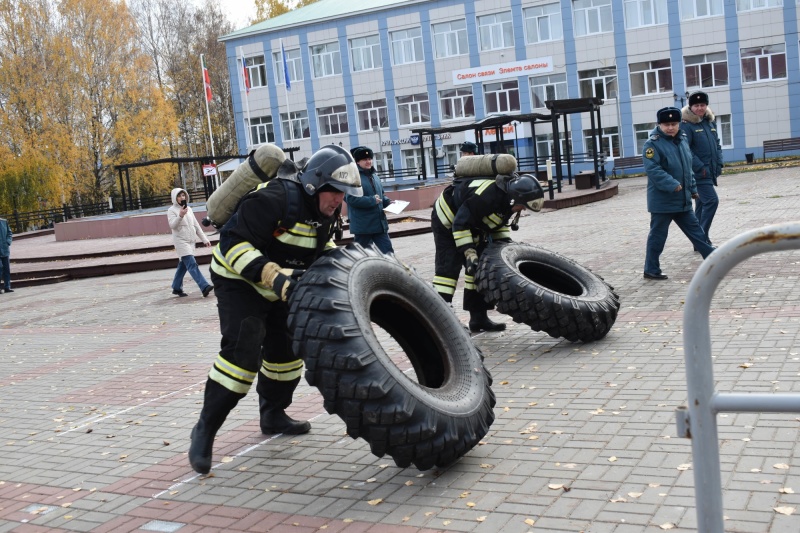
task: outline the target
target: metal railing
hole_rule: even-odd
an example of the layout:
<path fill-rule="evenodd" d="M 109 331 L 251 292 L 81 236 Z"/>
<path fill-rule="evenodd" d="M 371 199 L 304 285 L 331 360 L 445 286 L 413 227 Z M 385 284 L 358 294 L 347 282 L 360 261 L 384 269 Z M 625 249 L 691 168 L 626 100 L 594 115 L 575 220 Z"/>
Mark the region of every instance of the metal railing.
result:
<path fill-rule="evenodd" d="M 719 445 L 716 415 L 723 412 L 800 413 L 800 393 L 735 393 L 715 392 L 712 362 L 709 320 L 710 304 L 713 294 L 726 274 L 744 260 L 758 254 L 776 251 L 800 249 L 800 221 L 764 227 L 744 233 L 730 240 L 713 252 L 700 266 L 689 286 L 683 315 L 685 361 L 687 380 L 688 404 L 677 409 L 677 424 L 679 436 L 691 439 L 693 460 L 697 521 L 699 533 L 720 533 L 724 532 Z"/>
<path fill-rule="evenodd" d="M 43 209 L 34 211 L 22 212 L 15 210 L 8 214 L 0 214 L 0 218 L 7 219 L 13 233 L 17 234 L 41 229 L 52 228 L 54 224 L 72 219 L 103 215 L 118 212 L 123 212 L 121 197 L 111 197 L 105 202 L 73 205 L 64 204 L 59 208 Z M 166 194 L 134 199 L 134 209 L 139 210 L 171 205 L 171 194 Z M 190 197 L 203 198 L 203 191 L 190 191 Z"/>

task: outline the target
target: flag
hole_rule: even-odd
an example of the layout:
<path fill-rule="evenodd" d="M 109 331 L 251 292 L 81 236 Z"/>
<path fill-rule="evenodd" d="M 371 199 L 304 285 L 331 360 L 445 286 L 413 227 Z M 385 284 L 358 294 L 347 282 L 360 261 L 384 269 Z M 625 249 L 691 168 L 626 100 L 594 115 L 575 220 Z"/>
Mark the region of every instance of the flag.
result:
<path fill-rule="evenodd" d="M 249 96 L 249 93 L 251 86 L 248 69 L 246 65 L 246 61 L 243 54 L 241 58 L 242 63 L 243 73 L 243 79 L 246 92 Z"/>
<path fill-rule="evenodd" d="M 209 74 L 204 57 L 204 55 L 201 55 L 201 62 L 203 74 L 203 81 L 206 100 L 207 102 L 211 102 L 212 98 L 212 93 Z"/>
<path fill-rule="evenodd" d="M 281 40 L 281 48 L 283 64 L 284 78 L 285 79 L 286 91 L 291 90 L 291 84 L 288 67 L 285 50 Z"/>

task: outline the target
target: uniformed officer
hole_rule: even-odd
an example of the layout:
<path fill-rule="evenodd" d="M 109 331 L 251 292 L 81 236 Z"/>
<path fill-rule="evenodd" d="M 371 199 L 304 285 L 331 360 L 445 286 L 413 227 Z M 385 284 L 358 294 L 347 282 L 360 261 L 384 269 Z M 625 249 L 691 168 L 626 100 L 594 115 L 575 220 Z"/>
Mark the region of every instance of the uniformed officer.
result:
<path fill-rule="evenodd" d="M 261 427 L 263 433 L 303 434 L 310 430 L 310 422 L 294 420 L 285 413 L 301 375 L 303 364 L 291 351 L 291 343 L 286 323 L 288 311 L 286 302 L 297 279 L 325 249 L 333 248 L 331 228 L 339 212 L 345 193 L 356 196 L 361 194 L 359 172 L 350 154 L 341 147 L 331 145 L 322 148 L 310 158 L 302 169 L 294 175 L 269 181 L 244 197 L 237 210 L 221 230 L 219 245 L 214 249 L 211 276 L 217 298 L 222 338 L 220 351 L 207 378 L 203 406 L 197 423 L 192 431 L 188 460 L 195 471 L 204 474 L 210 471 L 214 438 L 229 413 L 247 393 L 257 376 Z"/>
<path fill-rule="evenodd" d="M 529 175 L 513 175 L 494 178 L 456 178 L 453 183 L 445 189 L 434 204 L 431 221 L 435 245 L 435 275 L 433 283 L 436 290 L 445 301 L 452 302 L 462 265 L 465 267 L 465 283 L 463 301 L 464 309 L 470 313 L 469 327 L 472 332 L 505 330 L 505 324 L 490 321 L 487 311 L 493 307 L 486 303 L 477 291 L 474 278 L 480 253 L 489 241 L 510 241 L 510 232 L 508 222 L 512 214 L 519 213 L 526 208 L 535 211 L 541 210 L 544 200 L 544 193 L 538 181 Z"/>
<path fill-rule="evenodd" d="M 655 280 L 665 280 L 669 277 L 661 272 L 659 259 L 668 236 L 669 225 L 674 221 L 705 259 L 714 249 L 707 241 L 707 237 L 700 226 L 692 208 L 692 199 L 697 197 L 697 191 L 692 169 L 692 156 L 685 135 L 680 129 L 681 111 L 674 107 L 665 107 L 657 112 L 657 126 L 643 146 L 643 163 L 648 177 L 647 192 L 647 209 L 651 214 L 650 229 L 647 240 L 646 255 L 643 278 Z"/>
<path fill-rule="evenodd" d="M 477 154 L 478 148 L 475 143 L 468 141 L 464 141 L 460 146 L 460 153 L 461 157 L 475 155 Z"/>
<path fill-rule="evenodd" d="M 682 118 L 681 131 L 686 134 L 688 144 L 693 156 L 692 167 L 699 197 L 695 201 L 695 214 L 710 243 L 710 228 L 719 204 L 719 199 L 715 189 L 717 185 L 717 178 L 722 174 L 723 162 L 722 151 L 715 120 L 715 115 L 708 106 L 709 100 L 708 93 L 697 91 L 689 95 L 687 106 L 682 109 Z"/>

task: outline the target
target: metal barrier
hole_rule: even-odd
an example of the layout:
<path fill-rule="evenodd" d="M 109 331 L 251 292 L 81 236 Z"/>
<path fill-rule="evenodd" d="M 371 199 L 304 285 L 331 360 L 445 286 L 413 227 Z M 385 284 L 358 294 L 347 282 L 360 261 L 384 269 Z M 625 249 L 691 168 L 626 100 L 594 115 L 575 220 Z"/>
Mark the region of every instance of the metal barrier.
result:
<path fill-rule="evenodd" d="M 715 392 L 712 363 L 709 316 L 711 298 L 722 279 L 734 267 L 747 258 L 766 252 L 800 249 L 800 221 L 778 225 L 768 226 L 741 234 L 722 245 L 703 262 L 690 283 L 685 305 L 683 321 L 688 400 L 688 405 L 677 409 L 678 436 L 692 439 L 692 449 L 698 531 L 702 533 L 720 533 L 724 532 L 719 446 L 716 415 L 723 412 L 800 413 L 800 393 L 776 393 L 772 394 Z"/>

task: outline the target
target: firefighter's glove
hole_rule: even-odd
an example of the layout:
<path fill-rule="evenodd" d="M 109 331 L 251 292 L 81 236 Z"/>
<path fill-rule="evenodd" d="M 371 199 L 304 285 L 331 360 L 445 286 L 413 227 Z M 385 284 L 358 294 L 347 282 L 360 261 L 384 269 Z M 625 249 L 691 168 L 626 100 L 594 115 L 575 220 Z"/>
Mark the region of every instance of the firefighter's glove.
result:
<path fill-rule="evenodd" d="M 304 271 L 303 270 L 283 269 L 277 264 L 273 262 L 269 262 L 263 268 L 261 274 L 261 284 L 266 287 L 270 287 L 277 296 L 283 301 L 287 301 L 295 284 Z"/>
<path fill-rule="evenodd" d="M 477 251 L 473 248 L 469 248 L 464 251 L 465 261 L 465 272 L 467 276 L 474 276 L 477 270 L 478 266 L 478 256 Z"/>

